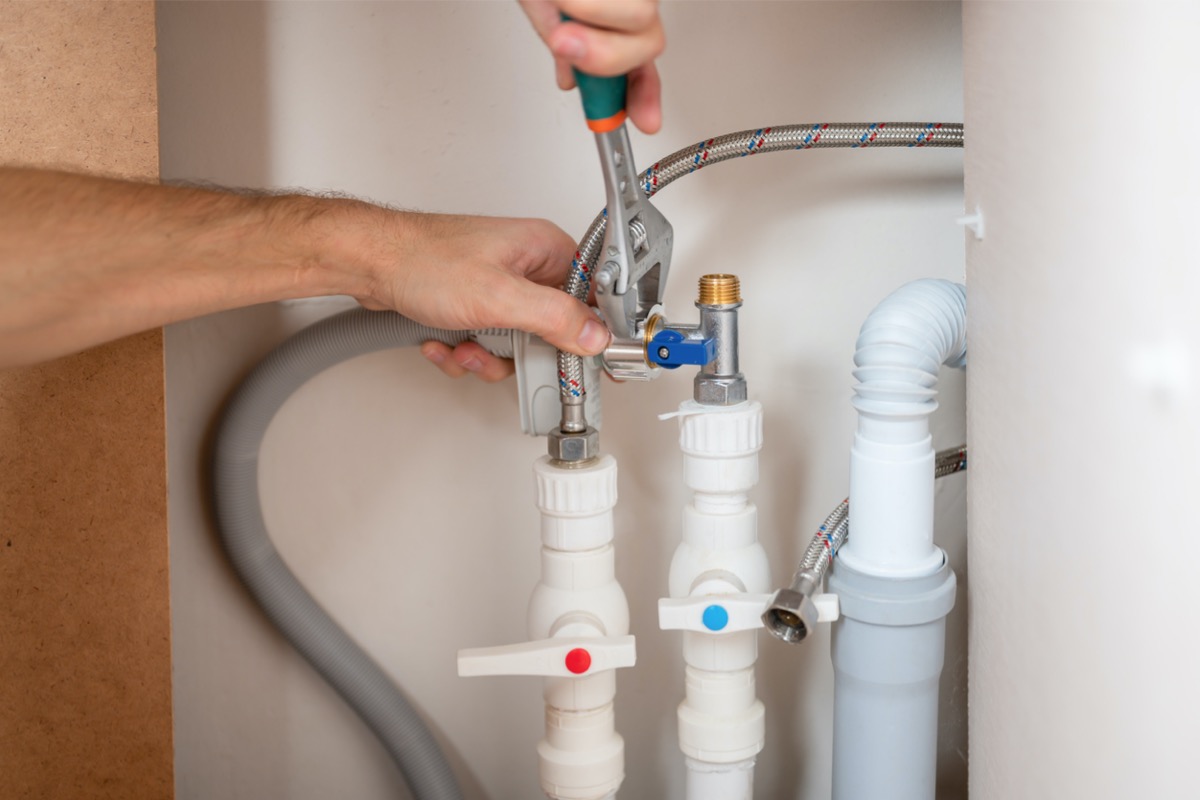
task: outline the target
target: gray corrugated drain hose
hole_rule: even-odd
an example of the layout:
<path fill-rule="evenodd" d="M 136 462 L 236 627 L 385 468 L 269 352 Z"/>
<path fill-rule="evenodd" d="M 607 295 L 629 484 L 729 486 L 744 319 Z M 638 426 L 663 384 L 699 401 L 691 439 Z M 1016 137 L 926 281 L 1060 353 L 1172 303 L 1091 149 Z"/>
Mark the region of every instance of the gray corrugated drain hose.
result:
<path fill-rule="evenodd" d="M 212 464 L 214 501 L 221 542 L 239 577 L 274 625 L 374 731 L 400 769 L 417 800 L 462 800 L 452 769 L 432 735 L 391 679 L 338 625 L 307 592 L 281 558 L 268 535 L 261 510 L 257 470 L 260 446 L 271 419 L 300 386 L 327 368 L 358 355 L 435 340 L 454 346 L 471 338 L 472 332 L 426 328 L 396 313 L 354 309 L 316 323 L 287 340 L 263 360 L 242 383 L 224 409 L 219 425 Z"/>

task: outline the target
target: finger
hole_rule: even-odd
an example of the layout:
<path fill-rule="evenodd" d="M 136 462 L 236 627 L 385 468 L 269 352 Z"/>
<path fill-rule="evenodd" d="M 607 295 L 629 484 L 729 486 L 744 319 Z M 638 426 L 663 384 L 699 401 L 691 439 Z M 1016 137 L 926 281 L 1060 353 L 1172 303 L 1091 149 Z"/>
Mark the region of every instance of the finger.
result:
<path fill-rule="evenodd" d="M 630 119 L 643 133 L 652 134 L 660 130 L 662 123 L 661 96 L 661 80 L 655 65 L 651 63 L 630 73 L 628 90 L 627 111 Z"/>
<path fill-rule="evenodd" d="M 503 359 L 493 355 L 477 343 L 467 342 L 457 346 L 452 353 L 450 360 L 464 370 L 473 374 L 485 382 L 492 383 L 501 381 L 512 375 L 515 370 L 512 360 Z"/>
<path fill-rule="evenodd" d="M 558 8 L 549 0 L 520 0 L 520 5 L 540 38 L 548 45 L 551 33 L 562 23 Z M 575 88 L 575 79 L 569 64 L 556 57 L 555 62 L 556 82 L 561 90 L 569 90 Z"/>
<path fill-rule="evenodd" d="M 559 88 L 565 91 L 575 88 L 576 84 L 574 73 L 569 63 L 556 57 L 555 61 L 556 81 Z"/>
<path fill-rule="evenodd" d="M 580 355 L 593 355 L 602 351 L 612 338 L 607 328 L 586 305 L 561 290 L 539 285 L 519 277 L 513 276 L 506 284 L 498 287 L 493 307 L 505 311 L 505 324 L 533 333 L 558 348 Z"/>
<path fill-rule="evenodd" d="M 550 0 L 520 0 L 520 5 L 537 33 L 543 41 L 548 43 L 548 38 L 551 33 L 561 22 L 560 14 L 556 5 Z"/>
<path fill-rule="evenodd" d="M 661 24 L 656 23 L 644 32 L 635 35 L 604 30 L 573 22 L 560 24 L 550 35 L 548 42 L 552 53 L 557 57 L 565 60 L 580 71 L 597 76 L 612 76 L 625 74 L 654 60 L 664 49 L 665 41 Z"/>
<path fill-rule="evenodd" d="M 422 355 L 437 366 L 443 373 L 452 378 L 461 378 L 467 371 L 452 359 L 453 349 L 443 343 L 434 341 L 428 341 L 421 344 L 420 351 Z"/>
<path fill-rule="evenodd" d="M 566 0 L 558 0 L 558 8 L 565 14 L 575 20 L 588 25 L 630 33 L 637 33 L 645 30 L 657 23 L 658 11 L 656 0 Z"/>

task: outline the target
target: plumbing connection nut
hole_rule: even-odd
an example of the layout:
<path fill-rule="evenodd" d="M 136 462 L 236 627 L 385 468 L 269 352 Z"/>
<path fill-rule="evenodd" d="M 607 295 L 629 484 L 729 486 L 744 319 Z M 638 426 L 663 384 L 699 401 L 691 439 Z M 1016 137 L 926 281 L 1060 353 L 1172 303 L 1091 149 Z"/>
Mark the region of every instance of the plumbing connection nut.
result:
<path fill-rule="evenodd" d="M 588 426 L 584 432 L 563 432 L 561 427 L 557 427 L 548 434 L 548 453 L 551 459 L 564 464 L 579 465 L 590 462 L 599 456 L 599 433 L 594 427 Z"/>
<path fill-rule="evenodd" d="M 763 624 L 772 635 L 790 644 L 798 643 L 804 640 L 815 627 L 818 621 L 818 611 L 810 596 L 816 585 L 808 575 L 802 575 L 788 588 L 780 589 L 775 593 L 762 616 Z"/>
<path fill-rule="evenodd" d="M 694 384 L 694 397 L 697 402 L 704 405 L 719 405 L 723 406 L 734 405 L 746 401 L 748 397 L 747 385 L 744 377 L 740 374 L 730 377 L 705 375 L 701 373 L 696 376 Z"/>

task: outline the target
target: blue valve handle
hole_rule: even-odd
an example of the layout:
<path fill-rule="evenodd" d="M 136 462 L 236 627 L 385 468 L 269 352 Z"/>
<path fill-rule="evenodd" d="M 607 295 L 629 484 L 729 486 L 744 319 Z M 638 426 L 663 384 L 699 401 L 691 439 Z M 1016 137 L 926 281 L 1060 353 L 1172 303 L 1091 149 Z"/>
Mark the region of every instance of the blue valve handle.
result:
<path fill-rule="evenodd" d="M 699 340 L 689 340 L 680 332 L 668 329 L 658 332 L 651 340 L 647 349 L 647 357 L 650 362 L 666 369 L 674 369 L 684 365 L 706 366 L 716 358 L 716 338 L 710 338 Z"/>

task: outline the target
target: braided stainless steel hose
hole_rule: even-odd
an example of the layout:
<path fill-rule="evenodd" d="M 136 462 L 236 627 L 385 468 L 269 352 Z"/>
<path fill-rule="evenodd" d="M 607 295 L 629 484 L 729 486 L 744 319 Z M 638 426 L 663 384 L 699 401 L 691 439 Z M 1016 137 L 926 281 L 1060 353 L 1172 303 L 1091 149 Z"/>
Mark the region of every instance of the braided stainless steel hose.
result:
<path fill-rule="evenodd" d="M 818 580 L 822 577 L 831 559 L 830 557 L 843 542 L 848 531 L 848 516 L 849 502 L 847 498 L 833 510 L 818 529 L 805 552 L 797 571 L 812 571 Z M 842 530 L 840 539 L 836 534 Z"/>
<path fill-rule="evenodd" d="M 835 148 L 928 147 L 955 148 L 963 146 L 963 125 L 954 123 L 882 122 L 878 123 L 825 123 L 789 125 L 750 129 L 704 140 L 675 152 L 656 162 L 638 176 L 643 191 L 649 198 L 679 178 L 719 162 L 765 152 Z M 593 273 L 603 240 L 608 217 L 603 210 L 595 219 L 579 243 L 564 290 L 585 303 L 590 291 Z M 580 357 L 561 350 L 558 355 L 561 400 L 564 407 L 564 419 L 582 416 L 582 403 L 586 390 Z"/>
<path fill-rule="evenodd" d="M 965 444 L 959 447 L 938 451 L 935 456 L 935 478 L 941 478 L 967 469 L 967 448 Z"/>
<path fill-rule="evenodd" d="M 816 621 L 816 611 L 810 598 L 818 588 L 838 551 L 850 536 L 849 501 L 847 497 L 830 513 L 815 533 L 802 558 L 789 587 L 776 592 L 763 615 L 764 625 L 772 634 L 786 642 L 793 643 L 803 640 Z M 935 478 L 941 478 L 967 469 L 967 445 L 960 446 L 939 451 L 935 455 Z"/>

